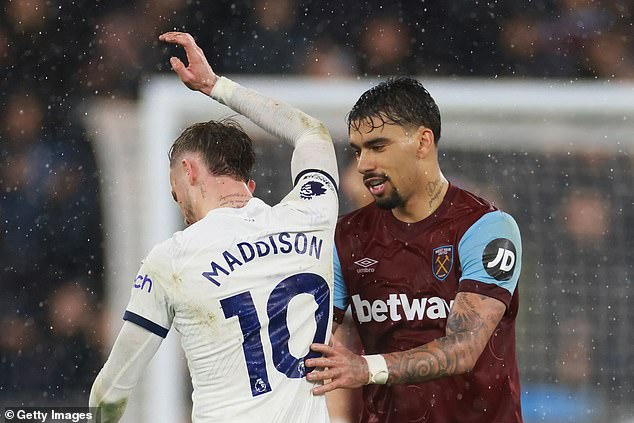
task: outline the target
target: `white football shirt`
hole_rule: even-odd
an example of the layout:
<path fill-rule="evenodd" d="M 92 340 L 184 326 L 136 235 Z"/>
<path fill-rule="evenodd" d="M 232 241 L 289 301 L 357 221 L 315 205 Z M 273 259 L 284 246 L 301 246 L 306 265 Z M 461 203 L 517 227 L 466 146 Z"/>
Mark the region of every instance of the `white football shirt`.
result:
<path fill-rule="evenodd" d="M 295 188 L 278 204 L 272 207 L 254 197 L 242 208 L 221 208 L 210 211 L 207 216 L 154 248 L 144 262 L 134 282 L 132 293 L 124 318 L 164 338 L 171 326 L 180 333 L 194 387 L 192 422 L 328 422 L 325 396 L 312 396 L 311 389 L 314 385 L 305 379 L 304 359 L 315 354 L 308 350 L 312 342 L 328 343 L 331 333 L 333 290 L 333 239 L 338 210 L 337 188 L 331 176 L 320 170 L 305 170 L 296 179 Z"/>

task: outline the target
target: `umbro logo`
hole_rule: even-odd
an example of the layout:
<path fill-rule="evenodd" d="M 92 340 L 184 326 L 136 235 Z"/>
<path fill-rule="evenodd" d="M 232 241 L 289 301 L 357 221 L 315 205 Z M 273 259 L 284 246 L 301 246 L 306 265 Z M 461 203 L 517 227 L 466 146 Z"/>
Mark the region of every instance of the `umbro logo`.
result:
<path fill-rule="evenodd" d="M 379 262 L 378 261 L 370 258 L 365 258 L 361 259 L 354 262 L 356 265 L 362 267 L 358 269 L 357 268 L 357 273 L 365 273 L 374 272 L 375 270 L 376 269 L 369 267 L 374 265 Z"/>
<path fill-rule="evenodd" d="M 370 258 L 363 258 L 363 259 L 356 261 L 353 263 L 364 268 L 366 268 L 375 264 L 379 262 L 378 261 Z"/>

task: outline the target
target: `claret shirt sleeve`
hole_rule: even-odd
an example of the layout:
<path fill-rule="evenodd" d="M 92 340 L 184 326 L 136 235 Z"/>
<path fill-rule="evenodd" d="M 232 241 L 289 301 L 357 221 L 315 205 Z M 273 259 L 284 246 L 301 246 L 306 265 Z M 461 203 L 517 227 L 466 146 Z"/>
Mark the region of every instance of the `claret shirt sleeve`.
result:
<path fill-rule="evenodd" d="M 172 262 L 165 243 L 159 245 L 153 249 L 144 261 L 132 284 L 131 297 L 125 312 L 123 319 L 139 326 L 165 339 L 171 326 L 174 315 L 173 307 L 164 286 L 172 278 Z"/>
<path fill-rule="evenodd" d="M 514 219 L 508 214 L 501 211 L 495 211 L 486 214 L 479 219 L 465 232 L 458 245 L 458 254 L 462 269 L 459 291 L 476 292 L 499 299 L 508 306 L 516 288 L 521 270 L 522 249 L 520 231 Z"/>

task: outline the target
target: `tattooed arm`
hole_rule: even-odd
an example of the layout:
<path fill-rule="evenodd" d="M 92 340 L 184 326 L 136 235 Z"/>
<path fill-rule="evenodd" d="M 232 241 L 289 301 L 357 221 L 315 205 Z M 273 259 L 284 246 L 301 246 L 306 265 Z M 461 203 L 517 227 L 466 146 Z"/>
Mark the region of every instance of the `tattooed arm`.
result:
<path fill-rule="evenodd" d="M 387 384 L 407 383 L 418 383 L 446 376 L 455 375 L 471 371 L 505 312 L 506 306 L 500 300 L 474 293 L 462 292 L 457 294 L 447 321 L 446 335 L 422 346 L 405 351 L 383 354 L 388 370 Z M 324 357 L 307 360 L 306 365 L 310 367 L 321 367 L 327 370 L 309 372 L 307 378 L 312 381 L 323 381 L 324 385 L 313 388 L 314 394 L 322 394 L 338 388 L 354 388 L 367 384 L 369 379 L 368 363 L 364 358 L 336 345 L 335 348 L 315 343 L 310 349 L 322 353 Z"/>
<path fill-rule="evenodd" d="M 468 372 L 472 370 L 490 338 L 505 312 L 506 306 L 499 300 L 478 294 L 462 292 L 456 295 L 455 301 L 447 321 L 446 336 L 419 347 L 406 351 L 384 355 L 389 371 L 388 383 L 415 383 L 429 380 L 444 376 L 454 375 Z"/>

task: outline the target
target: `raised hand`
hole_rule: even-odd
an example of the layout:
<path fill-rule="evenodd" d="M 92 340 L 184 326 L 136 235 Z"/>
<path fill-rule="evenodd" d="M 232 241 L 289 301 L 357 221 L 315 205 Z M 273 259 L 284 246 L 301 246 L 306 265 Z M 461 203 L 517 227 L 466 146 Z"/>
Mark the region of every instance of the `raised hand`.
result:
<path fill-rule="evenodd" d="M 173 69 L 185 85 L 192 90 L 199 91 L 209 96 L 218 78 L 209 64 L 202 50 L 196 43 L 193 37 L 189 33 L 175 32 L 167 32 L 159 36 L 159 40 L 170 43 L 182 46 L 186 53 L 188 63 L 187 67 L 178 57 L 170 57 L 170 63 Z"/>

